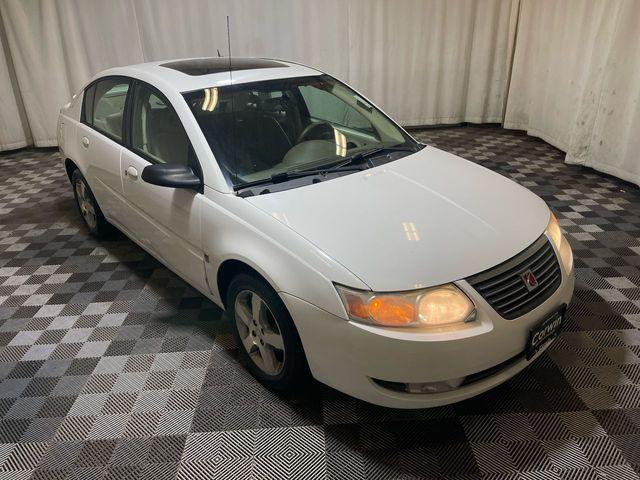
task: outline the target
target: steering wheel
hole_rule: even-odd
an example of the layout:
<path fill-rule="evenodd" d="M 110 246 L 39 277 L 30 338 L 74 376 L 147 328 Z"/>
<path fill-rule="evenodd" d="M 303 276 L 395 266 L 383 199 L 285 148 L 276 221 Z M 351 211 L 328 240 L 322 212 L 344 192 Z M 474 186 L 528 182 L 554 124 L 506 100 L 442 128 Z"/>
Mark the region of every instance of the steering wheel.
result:
<path fill-rule="evenodd" d="M 315 139 L 324 140 L 322 139 L 330 140 L 334 140 L 334 129 L 329 122 L 318 122 L 316 123 L 311 123 L 305 127 L 299 136 L 296 143 L 300 143 L 304 141 Z"/>

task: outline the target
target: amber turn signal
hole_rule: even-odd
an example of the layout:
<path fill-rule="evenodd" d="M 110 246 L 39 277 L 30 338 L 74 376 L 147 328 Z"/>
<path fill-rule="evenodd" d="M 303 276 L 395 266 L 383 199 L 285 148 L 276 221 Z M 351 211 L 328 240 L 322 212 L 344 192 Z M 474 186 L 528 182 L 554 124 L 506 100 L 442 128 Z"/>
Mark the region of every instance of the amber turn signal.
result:
<path fill-rule="evenodd" d="M 415 317 L 415 308 L 413 304 L 405 300 L 401 297 L 391 296 L 374 297 L 369 303 L 369 317 L 376 323 L 381 325 L 394 326 L 407 325 L 413 322 Z"/>

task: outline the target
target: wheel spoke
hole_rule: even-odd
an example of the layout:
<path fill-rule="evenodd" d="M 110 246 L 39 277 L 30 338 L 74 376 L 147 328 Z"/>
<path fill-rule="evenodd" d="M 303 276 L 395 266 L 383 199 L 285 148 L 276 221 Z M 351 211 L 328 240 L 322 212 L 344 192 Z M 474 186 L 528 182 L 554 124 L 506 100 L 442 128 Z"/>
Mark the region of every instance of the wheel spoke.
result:
<path fill-rule="evenodd" d="M 284 346 L 282 337 L 278 333 L 265 331 L 263 336 L 263 340 L 269 345 L 274 348 L 278 350 L 284 350 Z"/>
<path fill-rule="evenodd" d="M 259 323 L 261 319 L 261 315 L 263 307 L 263 303 L 262 299 L 258 295 L 254 293 L 251 297 L 251 313 L 254 320 L 255 320 Z"/>
<path fill-rule="evenodd" d="M 252 328 L 252 318 L 251 313 L 247 307 L 242 303 L 238 302 L 236 306 L 236 317 L 240 319 L 248 328 Z"/>
<path fill-rule="evenodd" d="M 242 340 L 242 342 L 247 352 L 247 353 L 251 353 L 255 345 L 255 344 L 249 332 Z"/>
<path fill-rule="evenodd" d="M 277 365 L 277 360 L 275 356 L 274 352 L 271 346 L 264 344 L 266 345 L 258 345 L 258 346 L 265 370 L 268 373 L 272 373 L 276 371 Z"/>

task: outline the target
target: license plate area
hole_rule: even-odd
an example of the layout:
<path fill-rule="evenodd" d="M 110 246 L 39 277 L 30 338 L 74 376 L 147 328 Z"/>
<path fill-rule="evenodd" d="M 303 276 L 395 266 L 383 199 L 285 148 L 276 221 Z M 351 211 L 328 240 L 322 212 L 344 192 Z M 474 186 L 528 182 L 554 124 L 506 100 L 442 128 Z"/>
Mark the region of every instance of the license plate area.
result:
<path fill-rule="evenodd" d="M 541 348 L 558 335 L 561 330 L 564 318 L 566 308 L 564 305 L 561 309 L 555 312 L 531 329 L 526 349 L 526 357 L 529 361 Z"/>

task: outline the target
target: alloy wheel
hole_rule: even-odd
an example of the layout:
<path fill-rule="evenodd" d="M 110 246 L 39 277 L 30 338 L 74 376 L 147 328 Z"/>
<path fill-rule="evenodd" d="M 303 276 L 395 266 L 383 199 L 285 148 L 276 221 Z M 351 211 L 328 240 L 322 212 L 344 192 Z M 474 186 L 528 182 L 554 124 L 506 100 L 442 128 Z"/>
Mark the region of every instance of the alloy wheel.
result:
<path fill-rule="evenodd" d="M 261 297 L 255 292 L 248 290 L 243 290 L 236 296 L 235 305 L 235 322 L 243 347 L 257 367 L 265 373 L 274 376 L 280 374 L 284 366 L 285 354 L 284 341 L 279 327 L 270 309 Z"/>

